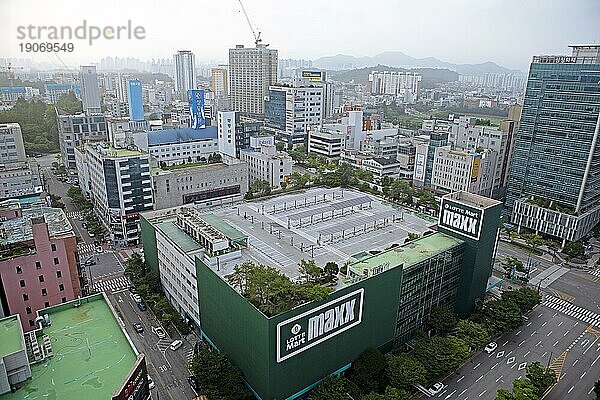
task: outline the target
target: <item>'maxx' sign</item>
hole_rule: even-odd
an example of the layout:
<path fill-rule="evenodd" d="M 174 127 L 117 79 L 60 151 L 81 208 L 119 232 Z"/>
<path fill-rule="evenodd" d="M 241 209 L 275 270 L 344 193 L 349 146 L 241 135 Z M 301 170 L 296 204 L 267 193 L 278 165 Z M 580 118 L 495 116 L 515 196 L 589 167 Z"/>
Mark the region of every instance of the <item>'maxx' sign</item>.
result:
<path fill-rule="evenodd" d="M 465 204 L 451 200 L 443 197 L 441 207 L 441 212 L 439 217 L 438 226 L 472 239 L 479 240 L 482 224 L 484 210 L 469 206 Z"/>
<path fill-rule="evenodd" d="M 361 288 L 301 314 L 290 318 L 277 325 L 277 362 L 281 362 L 337 335 L 361 323 L 363 306 L 364 289 Z"/>

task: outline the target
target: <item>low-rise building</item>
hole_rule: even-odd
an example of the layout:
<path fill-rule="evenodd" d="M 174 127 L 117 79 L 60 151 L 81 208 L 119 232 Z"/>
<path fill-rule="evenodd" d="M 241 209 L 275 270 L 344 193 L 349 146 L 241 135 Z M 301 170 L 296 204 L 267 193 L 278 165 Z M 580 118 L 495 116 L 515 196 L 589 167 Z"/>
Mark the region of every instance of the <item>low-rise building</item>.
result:
<path fill-rule="evenodd" d="M 325 157 L 329 159 L 339 159 L 344 148 L 345 140 L 345 136 L 341 133 L 334 131 L 327 130 L 323 128 L 316 130 L 311 130 L 308 135 L 308 153 L 313 153 L 317 155 Z"/>
<path fill-rule="evenodd" d="M 494 177 L 496 157 L 496 153 L 488 149 L 472 150 L 453 149 L 451 146 L 444 146 L 435 149 L 434 161 L 431 176 L 431 188 L 444 191 L 451 192 L 463 191 L 488 197 L 491 197 L 494 186 Z"/>
<path fill-rule="evenodd" d="M 248 189 L 248 168 L 246 163 L 230 157 L 223 156 L 225 162 L 206 164 L 186 164 L 162 168 L 158 167 L 152 169 L 152 185 L 154 197 L 154 209 L 157 210 L 179 206 L 192 203 L 209 205 L 231 203 L 242 200 Z"/>
<path fill-rule="evenodd" d="M 287 178 L 292 172 L 292 158 L 286 153 L 277 151 L 274 145 L 263 144 L 258 152 L 249 149 L 241 151 L 240 156 L 241 161 L 247 162 L 249 182 L 256 180 L 265 180 L 275 189 L 280 188 Z"/>
<path fill-rule="evenodd" d="M 123 330 L 112 306 L 102 293 L 39 310 L 35 315 L 35 330 L 23 333 L 18 315 L 0 319 L 0 367 L 0 394 L 3 400 L 29 400 L 33 394 L 42 399 L 79 400 L 83 398 L 96 399 L 150 399 L 149 379 L 144 355 L 138 352 L 127 333 Z"/>
<path fill-rule="evenodd" d="M 60 209 L 43 207 L 26 209 L 21 209 L 17 201 L 10 201 L 0 204 L 0 208 L 6 210 L 1 214 L 7 219 L 0 223 L 0 312 L 5 315 L 19 314 L 25 332 L 35 328 L 35 312 L 43 308 L 60 304 L 81 296 L 83 283 L 79 269 L 79 260 L 75 235 L 65 213 Z"/>
<path fill-rule="evenodd" d="M 157 162 L 162 163 L 168 166 L 185 162 L 198 162 L 208 158 L 209 155 L 219 152 L 217 133 L 217 127 L 209 126 L 208 127 L 199 129 L 184 128 L 180 129 L 167 129 L 155 131 L 137 132 L 132 135 L 134 144 L 141 150 L 150 154 Z"/>

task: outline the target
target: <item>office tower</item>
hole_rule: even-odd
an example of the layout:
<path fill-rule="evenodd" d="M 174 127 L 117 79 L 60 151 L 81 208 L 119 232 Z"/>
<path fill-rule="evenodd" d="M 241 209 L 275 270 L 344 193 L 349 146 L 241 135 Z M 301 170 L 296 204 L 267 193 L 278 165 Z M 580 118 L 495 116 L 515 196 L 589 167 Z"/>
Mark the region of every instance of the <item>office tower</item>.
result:
<path fill-rule="evenodd" d="M 175 89 L 180 100 L 187 100 L 187 91 L 196 88 L 195 61 L 195 56 L 190 50 L 181 50 L 174 54 L 175 76 Z"/>
<path fill-rule="evenodd" d="M 259 117 L 264 116 L 264 101 L 266 96 L 268 96 L 269 87 L 277 82 L 277 59 L 278 55 L 277 50 L 269 49 L 263 44 L 259 44 L 254 48 L 246 48 L 242 45 L 237 45 L 235 49 L 229 49 L 229 86 L 231 105 L 231 109 L 240 112 L 245 115 Z"/>
<path fill-rule="evenodd" d="M 131 121 L 144 121 L 144 113 L 142 97 L 142 88 L 140 80 L 129 80 L 127 85 L 128 89 L 128 93 L 129 115 Z"/>
<path fill-rule="evenodd" d="M 291 134 L 306 135 L 310 127 L 317 127 L 322 124 L 323 106 L 323 87 L 304 86 L 302 87 L 270 86 L 268 96 L 265 101 L 265 118 L 269 127 Z"/>
<path fill-rule="evenodd" d="M 97 74 L 95 66 L 81 66 L 80 75 L 81 89 L 81 93 L 83 105 L 83 110 L 88 114 L 97 113 L 101 113 L 101 100 L 99 87 Z"/>
<path fill-rule="evenodd" d="M 572 56 L 534 56 L 530 68 L 520 124 L 516 135 L 510 172 L 505 214 L 511 214 L 510 221 L 520 227 L 559 238 L 565 242 L 579 240 L 591 230 L 600 220 L 600 145 L 598 141 L 600 121 L 600 93 L 597 88 L 600 77 L 600 45 L 588 46 L 572 46 Z"/>
<path fill-rule="evenodd" d="M 100 114 L 92 115 L 87 115 L 83 113 L 72 115 L 64 113 L 61 109 L 56 109 L 60 149 L 61 151 L 61 160 L 64 166 L 69 169 L 76 169 L 75 156 L 75 148 L 83 146 L 86 142 L 93 141 L 106 141 L 108 137 L 107 131 L 107 127 L 104 115 Z"/>

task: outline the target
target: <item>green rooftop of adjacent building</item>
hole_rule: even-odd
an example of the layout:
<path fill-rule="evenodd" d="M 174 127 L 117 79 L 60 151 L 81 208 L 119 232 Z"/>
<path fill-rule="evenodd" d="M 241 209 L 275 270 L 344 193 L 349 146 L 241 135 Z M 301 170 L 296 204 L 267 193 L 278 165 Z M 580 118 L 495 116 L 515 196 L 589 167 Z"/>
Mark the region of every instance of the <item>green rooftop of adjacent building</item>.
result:
<path fill-rule="evenodd" d="M 202 247 L 199 243 L 194 240 L 182 230 L 173 222 L 166 221 L 168 222 L 162 222 L 155 224 L 156 228 L 162 232 L 166 236 L 176 243 L 177 245 L 183 252 L 188 253 L 198 250 L 202 249 Z"/>
<path fill-rule="evenodd" d="M 229 239 L 233 241 L 237 241 L 242 240 L 247 238 L 247 236 L 226 222 L 221 218 L 212 214 L 204 214 L 200 216 L 203 221 L 210 225 L 224 235 Z"/>
<path fill-rule="evenodd" d="M 431 257 L 436 254 L 443 252 L 459 245 L 464 242 L 458 239 L 443 233 L 435 233 L 401 246 L 395 247 L 378 254 L 363 259 L 350 265 L 349 268 L 353 271 L 355 275 L 363 275 L 366 268 L 368 272 L 368 276 L 382 271 L 400 266 L 404 268 L 414 265 Z M 373 271 L 377 268 L 381 268 L 381 271 Z"/>
<path fill-rule="evenodd" d="M 137 354 L 118 323 L 102 294 L 81 299 L 79 307 L 77 300 L 39 311 L 39 315 L 49 314 L 51 325 L 43 328 L 43 333 L 50 337 L 54 356 L 31 366 L 32 378 L 24 382 L 18 391 L 0 396 L 1 400 L 72 400 L 85 398 L 87 400 L 103 400 L 110 399 L 113 393 L 122 383 L 136 362 Z M 2 342 L 7 341 L 3 333 Z M 7 345 L 3 342 L 2 348 Z"/>
<path fill-rule="evenodd" d="M 17 352 L 23 350 L 23 339 L 21 325 L 17 315 L 14 315 L 6 318 L 0 319 L 0 359 L 3 357 Z"/>

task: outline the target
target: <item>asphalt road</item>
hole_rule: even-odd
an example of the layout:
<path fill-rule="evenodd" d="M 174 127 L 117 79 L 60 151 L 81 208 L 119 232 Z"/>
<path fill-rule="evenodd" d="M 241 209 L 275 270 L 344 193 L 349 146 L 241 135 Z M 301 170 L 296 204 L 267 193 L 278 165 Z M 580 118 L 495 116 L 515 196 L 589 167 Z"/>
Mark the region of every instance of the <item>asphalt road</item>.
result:
<path fill-rule="evenodd" d="M 120 315 L 127 331 L 139 352 L 145 354 L 148 372 L 156 384 L 156 388 L 152 390 L 152 398 L 163 400 L 178 400 L 193 399 L 197 397 L 186 380 L 189 375 L 187 368 L 187 360 L 192 358 L 194 335 L 188 335 L 189 341 L 184 338 L 184 345 L 176 351 L 170 350 L 168 346 L 174 339 L 170 338 L 160 339 L 152 332 L 151 327 L 160 325 L 149 309 L 144 312 L 140 311 L 131 298 L 128 290 L 117 293 L 109 294 L 108 298 Z M 140 322 L 144 328 L 144 332 L 140 334 L 134 331 L 133 322 Z"/>
<path fill-rule="evenodd" d="M 494 399 L 499 388 L 510 389 L 515 379 L 524 378 L 526 365 L 533 362 L 538 361 L 543 365 L 553 364 L 562 373 L 558 383 L 546 398 L 547 400 L 582 399 L 591 399 L 590 394 L 594 383 L 600 375 L 600 343 L 598 339 L 599 332 L 588 324 L 542 305 L 529 314 L 529 318 L 519 330 L 503 336 L 497 340 L 498 348 L 491 355 L 483 352 L 476 355 L 456 373 L 443 382 L 448 386 L 440 394 L 434 397 L 439 399 L 476 400 Z"/>

